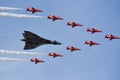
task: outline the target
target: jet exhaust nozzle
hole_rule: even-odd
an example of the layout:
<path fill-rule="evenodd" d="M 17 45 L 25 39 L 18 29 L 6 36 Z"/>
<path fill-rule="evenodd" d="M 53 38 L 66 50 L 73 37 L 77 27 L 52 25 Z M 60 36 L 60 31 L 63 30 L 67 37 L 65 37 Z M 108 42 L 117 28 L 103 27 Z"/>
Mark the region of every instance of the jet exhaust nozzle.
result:
<path fill-rule="evenodd" d="M 22 41 L 27 41 L 24 39 L 19 39 Z"/>

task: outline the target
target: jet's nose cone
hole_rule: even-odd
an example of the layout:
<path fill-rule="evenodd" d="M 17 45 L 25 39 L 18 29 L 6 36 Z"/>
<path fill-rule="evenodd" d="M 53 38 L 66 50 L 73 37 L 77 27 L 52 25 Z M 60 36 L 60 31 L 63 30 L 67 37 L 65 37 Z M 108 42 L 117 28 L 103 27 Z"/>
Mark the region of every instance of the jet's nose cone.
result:
<path fill-rule="evenodd" d="M 61 45 L 62 43 L 55 41 L 53 41 L 53 44 L 56 45 Z"/>
<path fill-rule="evenodd" d="M 63 44 L 59 42 L 56 44 L 60 45 Z"/>
<path fill-rule="evenodd" d="M 44 12 L 42 10 L 38 10 L 38 12 Z"/>

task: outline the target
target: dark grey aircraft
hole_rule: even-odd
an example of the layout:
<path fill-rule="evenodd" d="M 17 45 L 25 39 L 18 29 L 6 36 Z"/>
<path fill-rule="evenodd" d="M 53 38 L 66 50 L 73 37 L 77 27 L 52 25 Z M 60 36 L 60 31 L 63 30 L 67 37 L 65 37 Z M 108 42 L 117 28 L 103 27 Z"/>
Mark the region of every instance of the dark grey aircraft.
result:
<path fill-rule="evenodd" d="M 25 50 L 33 49 L 41 45 L 47 44 L 60 45 L 61 45 L 61 43 L 54 40 L 54 41 L 46 39 L 43 38 L 29 31 L 24 31 L 23 35 L 24 39 L 21 39 L 21 41 L 25 41 L 24 51 Z"/>

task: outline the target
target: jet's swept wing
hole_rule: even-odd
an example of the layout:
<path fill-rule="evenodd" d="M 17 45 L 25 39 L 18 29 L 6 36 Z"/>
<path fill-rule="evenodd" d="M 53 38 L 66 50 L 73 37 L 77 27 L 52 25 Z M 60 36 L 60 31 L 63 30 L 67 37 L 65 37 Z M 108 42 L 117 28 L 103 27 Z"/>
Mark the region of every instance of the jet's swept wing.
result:
<path fill-rule="evenodd" d="M 33 49 L 41 45 L 47 44 L 60 45 L 61 43 L 56 41 L 52 41 L 41 37 L 29 31 L 24 31 L 23 35 L 24 37 L 25 38 L 21 40 L 24 41 L 25 41 L 25 45 L 24 48 L 25 50 L 32 49 Z"/>
<path fill-rule="evenodd" d="M 24 50 L 33 49 L 39 46 L 38 44 L 34 44 L 27 42 L 25 42 Z"/>

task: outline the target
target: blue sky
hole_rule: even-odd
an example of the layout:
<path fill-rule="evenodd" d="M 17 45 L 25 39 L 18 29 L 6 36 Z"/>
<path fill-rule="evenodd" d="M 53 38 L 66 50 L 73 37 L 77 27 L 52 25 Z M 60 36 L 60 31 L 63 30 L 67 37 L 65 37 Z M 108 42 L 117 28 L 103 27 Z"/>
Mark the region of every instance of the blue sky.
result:
<path fill-rule="evenodd" d="M 115 35 L 120 36 L 120 10 L 119 12 L 120 6 L 120 1 L 118 0 L 63 0 L 59 0 L 61 1 L 55 0 L 1 0 L 0 2 L 0 6 L 11 7 L 21 8 L 24 10 L 19 11 L 1 10 L 0 12 L 5 12 L 31 15 L 31 13 L 30 12 L 26 12 L 26 8 L 29 6 L 38 8 L 44 11 L 45 12 L 40 13 L 36 13 L 32 15 L 40 16 L 44 16 L 46 18 L 41 19 L 41 18 L 34 19 L 36 18 L 23 18 L 1 17 L 0 15 L 0 49 L 20 51 L 27 51 L 23 50 L 24 44 L 25 43 L 19 40 L 23 38 L 22 33 L 26 30 L 33 32 L 37 34 L 42 37 L 52 40 L 56 40 L 61 42 L 63 44 L 59 46 L 49 45 L 43 45 L 31 50 L 27 50 L 29 52 L 45 53 L 44 54 L 43 56 L 36 56 L 16 55 L 4 54 L 0 54 L 0 57 L 19 58 L 26 59 L 26 61 L 0 61 L 0 79 L 3 80 L 39 80 L 37 79 L 44 80 L 99 80 L 120 80 L 120 68 L 119 70 L 120 65 L 119 60 L 120 62 L 120 55 L 119 51 L 120 45 L 120 40 L 116 40 L 110 41 L 106 39 L 104 39 L 104 35 L 107 34 L 111 34 Z M 53 21 L 47 19 L 48 14 L 52 14 L 60 16 L 65 19 L 63 21 L 59 21 L 51 22 Z M 93 27 L 98 29 L 103 30 L 103 33 L 98 33 L 91 35 L 90 33 L 86 32 L 86 28 L 88 28 L 89 27 Z M 71 28 L 65 24 L 69 21 L 74 21 L 82 24 L 85 26 L 81 27 Z M 81 51 L 76 51 L 71 53 L 71 52 L 66 50 L 66 45 L 72 45 L 81 48 Z M 57 58 L 53 59 L 53 58 L 48 56 L 48 53 L 51 51 L 63 54 L 63 58 Z M 31 57 L 36 57 L 42 59 L 46 61 L 45 63 L 35 64 L 30 62 Z M 85 39 L 86 40 L 90 40 L 99 42 L 100 44 L 99 46 L 95 46 L 89 47 L 90 46 L 84 44 Z"/>

